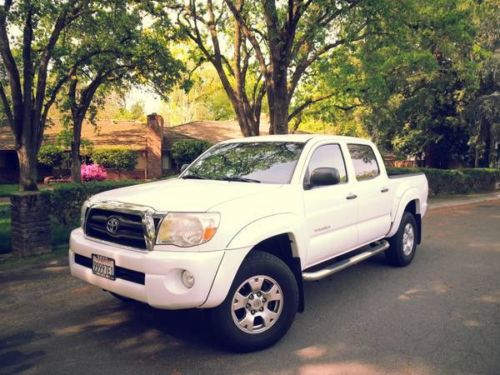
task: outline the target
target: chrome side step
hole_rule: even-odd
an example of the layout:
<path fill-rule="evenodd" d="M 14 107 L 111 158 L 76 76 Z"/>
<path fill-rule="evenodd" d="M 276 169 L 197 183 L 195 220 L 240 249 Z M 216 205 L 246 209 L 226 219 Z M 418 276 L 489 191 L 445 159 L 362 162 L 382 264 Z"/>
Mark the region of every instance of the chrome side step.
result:
<path fill-rule="evenodd" d="M 375 255 L 389 248 L 389 244 L 387 240 L 382 240 L 377 242 L 373 245 L 369 245 L 366 251 L 360 253 L 348 258 L 327 266 L 319 270 L 310 272 L 303 272 L 302 275 L 304 281 L 316 281 L 322 279 L 347 268 L 354 265 Z"/>

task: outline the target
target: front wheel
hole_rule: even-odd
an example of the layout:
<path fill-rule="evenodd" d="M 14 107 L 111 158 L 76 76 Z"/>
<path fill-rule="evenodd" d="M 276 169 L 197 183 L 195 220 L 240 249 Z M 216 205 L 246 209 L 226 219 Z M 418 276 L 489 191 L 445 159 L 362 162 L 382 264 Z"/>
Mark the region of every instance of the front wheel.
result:
<path fill-rule="evenodd" d="M 385 253 L 387 259 L 390 264 L 395 266 L 402 267 L 406 266 L 411 263 L 415 255 L 417 243 L 417 224 L 414 215 L 409 212 L 405 212 L 401 220 L 399 228 L 395 235 L 389 239 L 390 247 Z"/>
<path fill-rule="evenodd" d="M 231 350 L 242 352 L 260 350 L 272 345 L 285 335 L 292 323 L 298 308 L 299 296 L 297 282 L 294 275 L 288 266 L 280 259 L 268 253 L 256 251 L 249 254 L 238 271 L 227 297 L 221 305 L 209 311 L 212 327 L 216 335 L 224 346 Z"/>

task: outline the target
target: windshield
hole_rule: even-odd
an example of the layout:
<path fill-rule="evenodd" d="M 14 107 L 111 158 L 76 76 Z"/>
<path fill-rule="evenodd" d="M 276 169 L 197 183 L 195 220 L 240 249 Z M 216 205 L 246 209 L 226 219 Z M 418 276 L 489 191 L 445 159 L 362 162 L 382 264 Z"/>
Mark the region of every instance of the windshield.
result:
<path fill-rule="evenodd" d="M 297 142 L 243 142 L 239 143 L 227 143 L 218 145 L 209 150 L 203 157 L 191 165 L 182 176 L 182 178 L 203 179 L 261 183 L 286 184 L 290 182 L 304 144 Z"/>

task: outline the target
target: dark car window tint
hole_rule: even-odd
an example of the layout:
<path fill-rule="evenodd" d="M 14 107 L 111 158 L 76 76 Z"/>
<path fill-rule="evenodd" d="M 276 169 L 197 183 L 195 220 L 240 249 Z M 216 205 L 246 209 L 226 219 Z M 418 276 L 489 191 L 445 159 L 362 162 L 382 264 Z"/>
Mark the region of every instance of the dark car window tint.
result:
<path fill-rule="evenodd" d="M 373 150 L 369 145 L 353 144 L 348 144 L 349 153 L 350 153 L 354 168 L 356 177 L 358 181 L 366 180 L 371 179 L 376 177 L 380 174 L 380 170 L 377 162 L 375 154 Z"/>
<path fill-rule="evenodd" d="M 342 152 L 339 145 L 335 144 L 330 144 L 318 147 L 314 152 L 309 162 L 306 179 L 308 180 L 310 175 L 315 169 L 323 167 L 336 168 L 339 172 L 340 179 L 340 183 L 344 183 L 347 182 L 347 176 L 345 164 Z"/>

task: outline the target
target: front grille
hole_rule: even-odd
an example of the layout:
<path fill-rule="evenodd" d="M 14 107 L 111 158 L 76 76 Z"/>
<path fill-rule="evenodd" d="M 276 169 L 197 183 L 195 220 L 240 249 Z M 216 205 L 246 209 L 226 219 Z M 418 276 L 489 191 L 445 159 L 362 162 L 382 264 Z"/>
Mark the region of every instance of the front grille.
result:
<path fill-rule="evenodd" d="M 140 214 L 126 213 L 97 208 L 92 208 L 88 214 L 85 226 L 85 232 L 87 236 L 118 244 L 141 249 L 147 249 L 144 235 L 144 230 Z M 110 232 L 107 227 L 108 222 L 111 218 L 115 218 L 118 223 L 118 227 L 115 233 Z"/>
<path fill-rule="evenodd" d="M 115 278 L 119 278 L 128 281 L 143 285 L 145 285 L 145 275 L 144 273 L 117 266 L 115 266 Z M 87 268 L 92 269 L 92 259 L 75 253 L 75 263 Z"/>

